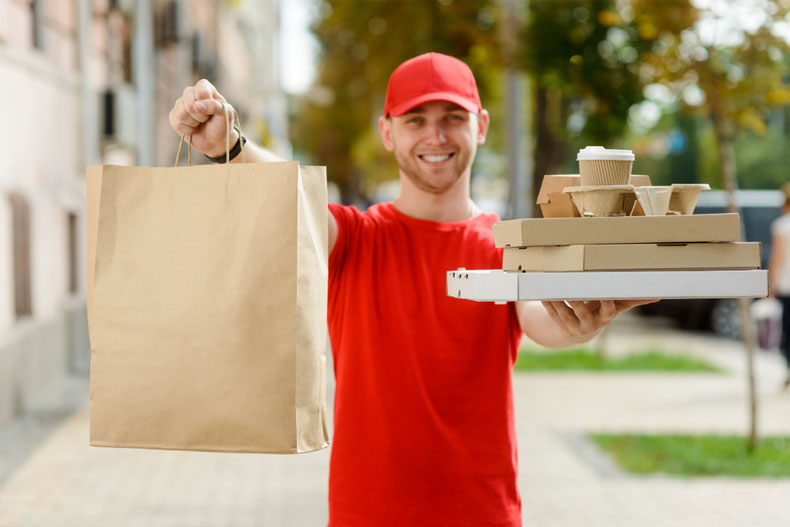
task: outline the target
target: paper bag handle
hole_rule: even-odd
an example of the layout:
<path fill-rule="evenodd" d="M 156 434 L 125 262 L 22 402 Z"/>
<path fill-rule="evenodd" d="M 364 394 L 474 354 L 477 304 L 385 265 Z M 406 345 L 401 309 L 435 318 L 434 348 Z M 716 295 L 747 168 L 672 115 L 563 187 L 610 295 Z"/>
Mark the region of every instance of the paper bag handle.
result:
<path fill-rule="evenodd" d="M 191 153 L 192 149 L 191 144 L 191 134 L 181 137 L 177 151 L 174 166 L 178 166 L 180 155 L 184 141 L 184 137 L 187 137 L 188 147 L 188 166 L 191 166 Z"/>
<path fill-rule="evenodd" d="M 232 118 L 229 109 L 229 105 L 222 101 L 220 101 L 223 106 L 226 122 L 226 163 L 230 163 L 230 132 L 232 124 L 236 124 L 240 137 L 240 151 L 242 158 L 242 162 L 246 163 L 246 158 L 244 150 L 245 141 L 241 139 L 242 134 L 240 120 L 240 119 L 234 107 Z M 186 135 L 181 137 L 177 151 L 174 166 L 178 166 L 180 155 L 185 137 L 188 137 L 188 166 L 191 166 L 191 152 L 192 148 L 191 141 L 191 135 Z"/>

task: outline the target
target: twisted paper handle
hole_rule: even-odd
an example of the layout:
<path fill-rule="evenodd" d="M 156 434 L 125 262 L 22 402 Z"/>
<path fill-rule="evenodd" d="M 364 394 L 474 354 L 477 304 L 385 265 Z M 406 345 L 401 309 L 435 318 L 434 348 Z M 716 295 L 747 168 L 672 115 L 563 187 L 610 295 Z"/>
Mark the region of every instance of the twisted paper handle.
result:
<path fill-rule="evenodd" d="M 182 136 L 177 150 L 174 166 L 178 166 L 180 155 L 181 150 L 184 142 L 184 137 L 188 137 L 188 166 L 191 166 L 191 153 L 192 149 L 191 142 L 191 133 L 190 135 Z"/>

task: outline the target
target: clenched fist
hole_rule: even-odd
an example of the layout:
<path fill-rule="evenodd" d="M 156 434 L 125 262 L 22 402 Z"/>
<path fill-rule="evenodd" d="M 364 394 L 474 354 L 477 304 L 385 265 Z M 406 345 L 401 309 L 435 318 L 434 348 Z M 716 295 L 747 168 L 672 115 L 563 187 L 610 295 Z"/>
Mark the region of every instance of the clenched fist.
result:
<path fill-rule="evenodd" d="M 201 79 L 193 86 L 185 88 L 181 97 L 175 101 L 174 105 L 169 114 L 169 121 L 173 129 L 182 137 L 190 135 L 192 146 L 201 152 L 211 157 L 221 156 L 228 150 L 226 134 L 227 128 L 225 110 L 226 105 L 233 123 L 233 109 L 211 83 L 205 79 Z M 231 129 L 230 134 L 230 147 L 234 145 L 239 138 L 237 130 Z"/>

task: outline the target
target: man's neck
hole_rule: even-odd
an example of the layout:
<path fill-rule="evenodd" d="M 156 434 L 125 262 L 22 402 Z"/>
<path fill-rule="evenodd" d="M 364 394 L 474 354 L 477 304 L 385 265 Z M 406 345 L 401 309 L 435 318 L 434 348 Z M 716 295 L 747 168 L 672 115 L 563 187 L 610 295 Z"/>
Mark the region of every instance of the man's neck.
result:
<path fill-rule="evenodd" d="M 442 222 L 463 221 L 471 218 L 480 212 L 471 199 L 469 190 L 468 179 L 459 181 L 454 187 L 441 194 L 435 194 L 418 189 L 405 176 L 401 174 L 401 190 L 399 195 L 392 204 L 402 213 L 413 218 Z"/>

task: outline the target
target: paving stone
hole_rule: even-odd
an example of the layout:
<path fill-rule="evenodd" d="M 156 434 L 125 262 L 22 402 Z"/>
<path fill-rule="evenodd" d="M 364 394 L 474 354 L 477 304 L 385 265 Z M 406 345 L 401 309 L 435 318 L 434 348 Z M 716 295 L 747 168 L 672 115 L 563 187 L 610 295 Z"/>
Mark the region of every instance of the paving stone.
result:
<path fill-rule="evenodd" d="M 679 332 L 635 317 L 624 317 L 607 334 L 607 351 L 617 354 L 653 346 L 707 358 L 729 369 L 727 374 L 517 373 L 514 378 L 524 527 L 787 527 L 790 523 L 790 479 L 678 478 L 663 476 L 632 476 L 602 461 L 603 454 L 583 438 L 588 431 L 722 433 L 745 434 L 748 421 L 743 353 L 737 343 Z M 17 449 L 19 459 L 0 486 L 0 527 L 296 527 L 325 525 L 329 451 L 291 456 L 200 453 L 88 447 L 88 412 L 84 407 L 46 432 L 33 449 Z M 781 389 L 783 366 L 776 354 L 759 353 L 757 368 L 761 404 L 760 424 L 761 434 L 790 434 L 790 393 Z M 24 433 L 0 435 L 3 450 L 26 438 Z"/>

